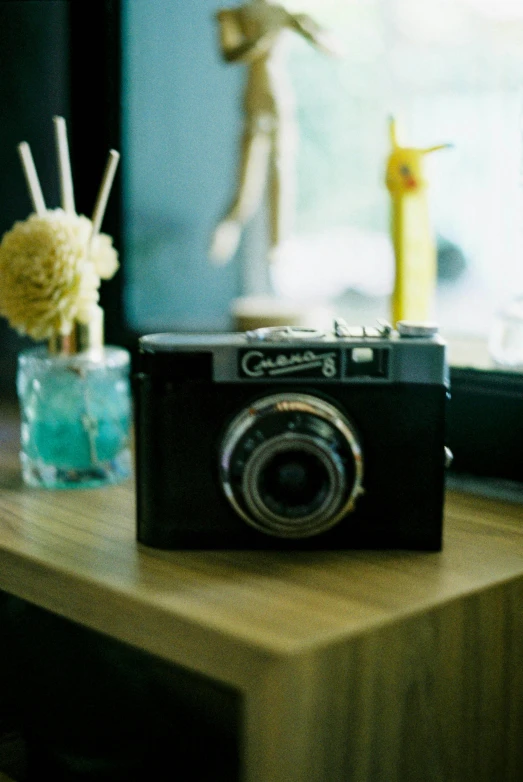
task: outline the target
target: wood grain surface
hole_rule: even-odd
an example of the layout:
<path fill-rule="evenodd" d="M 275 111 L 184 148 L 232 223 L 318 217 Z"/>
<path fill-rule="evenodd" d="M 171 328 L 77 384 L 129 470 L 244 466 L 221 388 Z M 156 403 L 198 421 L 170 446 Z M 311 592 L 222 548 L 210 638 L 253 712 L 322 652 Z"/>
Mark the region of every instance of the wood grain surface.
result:
<path fill-rule="evenodd" d="M 133 482 L 100 490 L 50 491 L 22 487 L 17 456 L 17 424 L 6 416 L 0 431 L 0 588 L 82 624 L 236 687 L 244 696 L 244 778 L 250 782 L 428 782 L 523 782 L 523 506 L 452 492 L 447 497 L 443 552 L 162 552 L 142 547 L 135 542 Z"/>

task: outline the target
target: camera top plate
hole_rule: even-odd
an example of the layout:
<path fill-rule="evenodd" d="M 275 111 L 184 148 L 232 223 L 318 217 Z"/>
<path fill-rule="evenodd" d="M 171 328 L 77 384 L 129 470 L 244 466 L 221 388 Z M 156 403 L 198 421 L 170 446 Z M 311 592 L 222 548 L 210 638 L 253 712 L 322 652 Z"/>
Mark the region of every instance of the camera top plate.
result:
<path fill-rule="evenodd" d="M 446 357 L 446 345 L 433 324 L 400 323 L 396 330 L 382 323 L 372 327 L 351 327 L 337 319 L 332 332 L 281 327 L 238 333 L 200 334 L 164 333 L 143 336 L 139 341 L 141 370 L 147 374 L 167 376 L 172 373 L 178 378 L 192 375 L 192 367 L 198 364 L 200 378 L 215 382 L 269 382 L 296 383 L 301 381 L 355 383 L 414 383 L 448 385 L 449 375 Z"/>

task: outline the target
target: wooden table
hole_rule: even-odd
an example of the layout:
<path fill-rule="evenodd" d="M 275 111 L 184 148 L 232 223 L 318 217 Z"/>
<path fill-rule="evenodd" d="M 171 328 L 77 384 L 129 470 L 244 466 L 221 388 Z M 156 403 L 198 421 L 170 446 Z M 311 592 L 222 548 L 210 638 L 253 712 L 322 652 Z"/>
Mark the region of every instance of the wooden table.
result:
<path fill-rule="evenodd" d="M 523 506 L 453 492 L 448 493 L 444 552 L 437 554 L 398 552 L 268 553 L 236 552 L 161 552 L 137 546 L 134 535 L 134 499 L 132 482 L 111 489 L 52 492 L 22 487 L 17 456 L 18 432 L 16 422 L 5 416 L 0 431 L 0 589 L 232 687 L 242 696 L 242 778 L 249 782 L 464 782 L 520 782 L 523 778 Z"/>

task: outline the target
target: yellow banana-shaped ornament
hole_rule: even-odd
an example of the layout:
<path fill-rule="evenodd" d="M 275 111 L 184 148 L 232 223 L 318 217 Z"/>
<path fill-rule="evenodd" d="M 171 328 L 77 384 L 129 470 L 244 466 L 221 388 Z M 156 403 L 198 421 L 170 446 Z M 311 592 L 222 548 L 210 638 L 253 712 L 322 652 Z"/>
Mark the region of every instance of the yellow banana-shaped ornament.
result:
<path fill-rule="evenodd" d="M 395 261 L 395 281 L 392 299 L 392 320 L 394 325 L 400 320 L 427 321 L 433 317 L 433 305 L 436 283 L 437 269 L 436 246 L 430 223 L 427 195 L 427 182 L 424 176 L 423 159 L 426 154 L 452 146 L 447 144 L 424 148 L 401 147 L 397 141 L 395 119 L 390 119 L 390 138 L 392 149 L 387 161 L 386 184 L 391 196 L 391 231 Z"/>

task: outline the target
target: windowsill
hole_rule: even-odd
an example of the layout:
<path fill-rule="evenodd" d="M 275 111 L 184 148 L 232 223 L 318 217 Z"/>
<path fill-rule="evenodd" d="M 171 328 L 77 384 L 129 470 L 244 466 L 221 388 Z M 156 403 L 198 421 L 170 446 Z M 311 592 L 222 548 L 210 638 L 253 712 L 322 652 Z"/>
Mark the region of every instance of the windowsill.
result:
<path fill-rule="evenodd" d="M 446 488 L 449 490 L 484 498 L 517 504 L 523 504 L 523 483 L 507 480 L 495 478 L 478 477 L 473 475 L 449 473 L 446 479 Z"/>
<path fill-rule="evenodd" d="M 497 369 L 492 360 L 488 352 L 487 339 L 479 337 L 445 335 L 448 345 L 448 358 L 450 366 L 465 368 L 471 368 L 489 370 L 493 370 Z"/>

